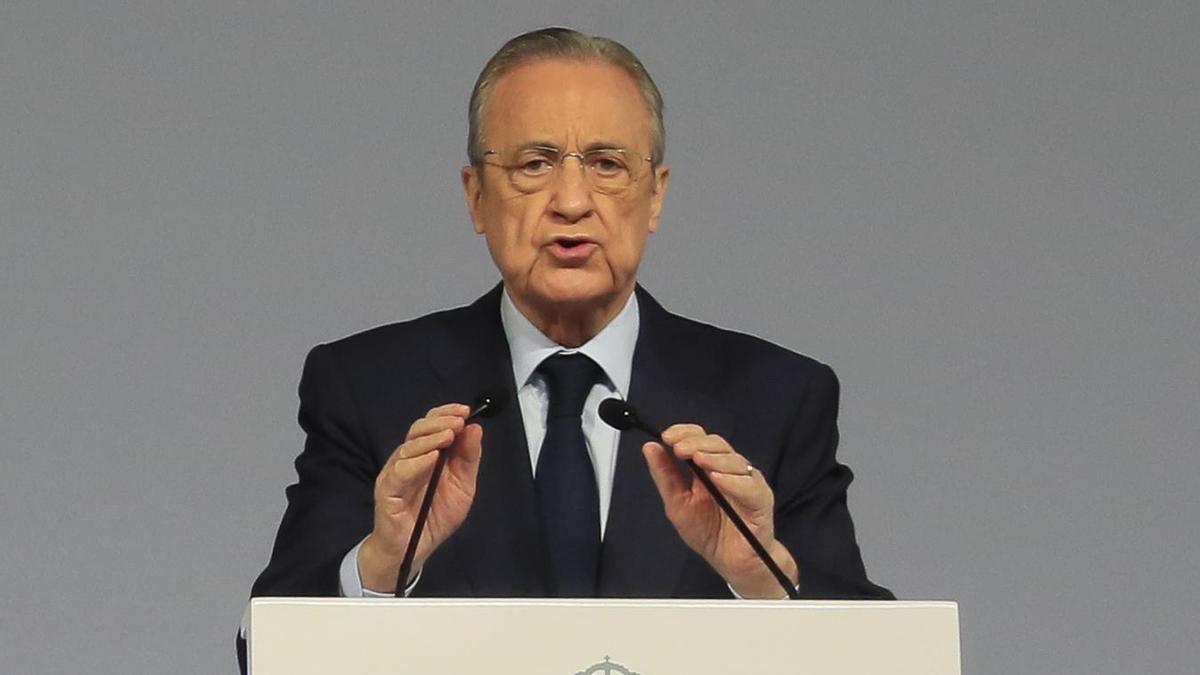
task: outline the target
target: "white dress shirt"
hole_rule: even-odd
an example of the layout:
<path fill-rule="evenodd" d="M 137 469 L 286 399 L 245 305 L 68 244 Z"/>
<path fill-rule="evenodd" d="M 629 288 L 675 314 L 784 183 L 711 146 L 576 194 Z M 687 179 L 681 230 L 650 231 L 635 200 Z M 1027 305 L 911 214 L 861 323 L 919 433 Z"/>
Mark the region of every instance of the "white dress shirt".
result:
<path fill-rule="evenodd" d="M 555 354 L 583 353 L 597 363 L 603 371 L 603 377 L 593 387 L 585 401 L 582 416 L 582 427 L 594 469 L 599 498 L 600 532 L 603 539 L 611 498 L 620 433 L 599 419 L 598 410 L 600 402 L 609 397 L 627 398 L 632 372 L 632 361 L 640 324 L 636 294 L 632 294 L 619 314 L 593 338 L 578 348 L 566 349 L 543 334 L 514 306 L 505 289 L 501 301 L 501 322 L 509 345 L 515 382 L 519 384 L 517 396 L 530 455 L 530 464 L 536 474 L 537 462 L 545 432 L 549 401 L 545 378 L 535 371 L 542 361 Z M 391 597 L 392 594 L 380 594 L 363 588 L 358 571 L 358 555 L 362 542 L 346 553 L 339 570 L 340 591 L 344 597 Z M 404 592 L 410 593 L 419 581 L 419 574 Z"/>

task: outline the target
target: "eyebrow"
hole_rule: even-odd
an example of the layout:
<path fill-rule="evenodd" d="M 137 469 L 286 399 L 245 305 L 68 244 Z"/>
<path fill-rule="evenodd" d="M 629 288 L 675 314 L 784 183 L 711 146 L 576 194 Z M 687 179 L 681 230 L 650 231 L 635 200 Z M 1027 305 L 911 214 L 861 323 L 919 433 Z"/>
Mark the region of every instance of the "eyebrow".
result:
<path fill-rule="evenodd" d="M 582 150 L 586 152 L 594 150 L 602 150 L 625 149 L 628 147 L 609 141 L 605 141 L 594 141 L 588 145 Z"/>
<path fill-rule="evenodd" d="M 522 150 L 539 149 L 551 149 L 557 151 L 562 151 L 555 142 L 540 140 L 535 140 L 519 144 L 515 147 Z"/>
<path fill-rule="evenodd" d="M 539 140 L 533 140 L 518 145 L 517 147 L 522 150 L 540 149 L 549 150 L 553 150 L 557 152 L 563 152 L 563 149 L 559 147 L 557 143 L 551 141 Z M 589 152 L 595 150 L 629 149 L 628 147 L 608 140 L 598 140 L 590 143 L 581 150 L 581 152 Z"/>

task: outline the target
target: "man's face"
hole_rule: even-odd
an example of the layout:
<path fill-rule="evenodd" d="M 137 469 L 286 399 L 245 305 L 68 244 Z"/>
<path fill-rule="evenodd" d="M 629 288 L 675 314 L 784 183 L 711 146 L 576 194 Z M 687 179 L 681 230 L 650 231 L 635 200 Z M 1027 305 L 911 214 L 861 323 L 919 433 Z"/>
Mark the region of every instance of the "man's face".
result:
<path fill-rule="evenodd" d="M 648 235 L 656 230 L 667 184 L 668 169 L 640 161 L 637 181 L 624 192 L 609 195 L 591 190 L 577 159 L 571 156 L 544 189 L 526 194 L 511 185 L 506 169 L 492 164 L 493 155 L 485 165 L 463 168 L 464 188 L 476 231 L 485 235 L 490 252 L 516 305 L 524 310 L 545 313 L 617 309 L 632 289 Z M 649 113 L 635 81 L 619 68 L 599 62 L 541 60 L 521 65 L 500 78 L 489 96 L 484 123 L 485 150 L 532 144 L 554 146 L 565 152 L 581 152 L 597 147 L 620 147 L 647 158 L 651 153 Z"/>

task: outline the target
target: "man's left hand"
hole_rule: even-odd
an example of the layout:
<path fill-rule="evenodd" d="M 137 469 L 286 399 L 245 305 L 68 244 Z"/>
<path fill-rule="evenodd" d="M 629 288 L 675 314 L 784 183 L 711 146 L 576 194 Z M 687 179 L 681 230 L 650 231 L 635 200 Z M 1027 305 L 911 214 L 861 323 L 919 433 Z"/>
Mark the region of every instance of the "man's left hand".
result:
<path fill-rule="evenodd" d="M 702 557 L 742 598 L 781 598 L 785 592 L 736 527 L 694 475 L 682 473 L 674 458 L 690 459 L 708 475 L 794 585 L 799 580 L 799 570 L 791 554 L 774 536 L 774 494 L 760 471 L 756 469 L 723 438 L 693 424 L 676 424 L 661 433 L 670 449 L 656 442 L 647 442 L 642 448 L 652 477 L 663 500 L 666 515 L 685 543 Z"/>

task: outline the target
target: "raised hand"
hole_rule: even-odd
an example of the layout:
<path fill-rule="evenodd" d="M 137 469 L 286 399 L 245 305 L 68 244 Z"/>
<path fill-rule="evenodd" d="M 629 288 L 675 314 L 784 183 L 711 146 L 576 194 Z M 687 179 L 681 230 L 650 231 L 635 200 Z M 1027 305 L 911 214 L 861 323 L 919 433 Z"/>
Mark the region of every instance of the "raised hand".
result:
<path fill-rule="evenodd" d="M 396 448 L 376 478 L 374 492 L 374 528 L 359 550 L 358 567 L 364 588 L 383 593 L 394 592 L 400 565 L 432 472 L 440 450 L 451 453 L 441 475 L 426 524 L 417 547 L 413 568 L 418 571 L 432 552 L 462 524 L 473 502 L 481 453 L 482 429 L 478 424 L 465 424 L 470 408 L 466 405 L 453 403 L 436 407 L 412 424 L 404 442 Z"/>
<path fill-rule="evenodd" d="M 652 477 L 663 501 L 665 512 L 685 543 L 714 568 L 739 595 L 745 598 L 782 597 L 784 594 L 777 581 L 759 559 L 752 548 L 696 478 L 680 471 L 675 458 L 691 460 L 708 475 L 793 584 L 798 582 L 799 571 L 793 557 L 774 535 L 774 495 L 761 472 L 756 469 L 723 438 L 693 424 L 676 424 L 665 430 L 661 436 L 671 449 L 656 442 L 644 443 L 643 450 Z"/>

